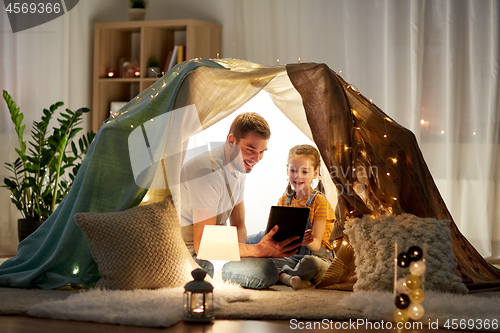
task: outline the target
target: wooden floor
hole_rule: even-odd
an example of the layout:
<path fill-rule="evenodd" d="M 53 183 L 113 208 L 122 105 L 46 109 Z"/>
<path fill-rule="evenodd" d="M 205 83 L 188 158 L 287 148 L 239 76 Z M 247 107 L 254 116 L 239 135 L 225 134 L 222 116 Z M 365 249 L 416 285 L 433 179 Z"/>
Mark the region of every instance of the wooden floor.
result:
<path fill-rule="evenodd" d="M 372 323 L 372 328 L 366 326 L 366 322 L 357 328 L 355 322 L 334 322 L 328 323 L 320 321 L 308 321 L 292 322 L 283 320 L 269 321 L 247 320 L 217 320 L 210 324 L 192 324 L 181 322 L 172 327 L 163 329 L 83 322 L 34 318 L 21 316 L 0 316 L 0 332 L 11 333 L 90 333 L 151 333 L 156 332 L 179 333 L 242 333 L 295 332 L 299 331 L 314 332 L 342 332 L 346 333 L 353 332 L 405 332 L 412 333 L 429 332 L 441 333 L 448 332 L 451 330 L 437 329 L 429 329 L 426 322 L 423 329 L 383 329 L 375 323 Z"/>

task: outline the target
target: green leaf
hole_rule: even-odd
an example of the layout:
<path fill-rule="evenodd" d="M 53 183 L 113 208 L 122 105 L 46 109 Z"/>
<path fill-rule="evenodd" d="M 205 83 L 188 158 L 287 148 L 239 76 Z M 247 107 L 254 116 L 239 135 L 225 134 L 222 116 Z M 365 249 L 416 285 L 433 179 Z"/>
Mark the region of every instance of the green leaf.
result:
<path fill-rule="evenodd" d="M 13 121 L 16 127 L 21 127 L 23 119 L 24 119 L 24 115 L 21 113 L 17 114 L 14 118 L 13 116 Z"/>
<path fill-rule="evenodd" d="M 10 179 L 6 178 L 4 178 L 4 182 L 5 186 L 6 187 L 10 190 L 12 190 L 16 188 L 17 188 L 17 184 Z"/>
<path fill-rule="evenodd" d="M 60 101 L 56 103 L 54 103 L 54 104 L 50 106 L 50 111 L 54 112 L 56 109 L 65 104 L 61 101 Z"/>
<path fill-rule="evenodd" d="M 74 142 L 71 142 L 71 149 L 74 156 L 77 156 L 78 155 L 78 151 L 76 146 Z"/>

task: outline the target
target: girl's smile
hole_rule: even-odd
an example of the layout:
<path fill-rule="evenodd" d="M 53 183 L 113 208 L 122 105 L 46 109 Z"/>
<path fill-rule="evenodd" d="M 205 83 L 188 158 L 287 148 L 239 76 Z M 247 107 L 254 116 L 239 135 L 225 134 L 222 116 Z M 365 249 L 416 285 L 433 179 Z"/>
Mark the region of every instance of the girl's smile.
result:
<path fill-rule="evenodd" d="M 292 155 L 289 159 L 289 163 L 287 167 L 287 173 L 290 183 L 294 189 L 296 193 L 296 199 L 300 199 L 304 197 L 309 195 L 312 190 L 311 185 L 313 179 L 317 177 L 318 173 L 318 170 L 315 170 L 311 157 L 307 155 Z"/>

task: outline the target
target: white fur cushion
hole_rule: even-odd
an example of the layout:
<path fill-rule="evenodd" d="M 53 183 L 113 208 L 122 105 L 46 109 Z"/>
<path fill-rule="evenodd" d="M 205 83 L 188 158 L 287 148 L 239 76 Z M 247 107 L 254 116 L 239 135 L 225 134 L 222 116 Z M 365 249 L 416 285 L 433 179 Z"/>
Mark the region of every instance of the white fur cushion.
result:
<path fill-rule="evenodd" d="M 90 245 L 92 253 L 102 277 L 98 282 L 96 287 L 112 289 L 147 289 L 184 286 L 188 281 L 192 280 L 191 271 L 195 268 L 199 267 L 192 258 L 181 236 L 181 229 L 171 195 L 163 201 L 147 205 L 135 207 L 125 211 L 113 213 L 79 213 L 75 215 L 75 220 L 84 233 Z"/>
<path fill-rule="evenodd" d="M 454 255 L 451 243 L 451 235 L 449 227 L 450 221 L 442 221 L 431 218 L 420 218 L 410 214 L 382 216 L 376 218 L 366 215 L 362 218 L 358 218 L 347 221 L 344 232 L 348 236 L 355 253 L 356 274 L 358 279 L 354 287 L 354 291 L 368 290 L 393 291 L 394 269 L 394 242 L 398 243 L 398 253 L 407 251 L 409 247 L 416 245 L 423 248 L 423 243 L 427 243 L 427 269 L 425 275 L 425 289 L 442 292 L 459 293 L 467 293 L 467 289 L 455 272 L 456 264 L 454 260 Z M 409 274 L 408 268 L 397 268 L 403 277 Z"/>

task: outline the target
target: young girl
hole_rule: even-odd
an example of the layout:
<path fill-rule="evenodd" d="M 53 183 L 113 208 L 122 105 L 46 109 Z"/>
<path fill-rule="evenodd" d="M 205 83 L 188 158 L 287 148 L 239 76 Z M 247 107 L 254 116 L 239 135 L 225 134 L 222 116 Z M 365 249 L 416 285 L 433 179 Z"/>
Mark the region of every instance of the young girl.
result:
<path fill-rule="evenodd" d="M 318 177 L 320 164 L 320 155 L 317 149 L 310 145 L 298 145 L 291 149 L 288 156 L 287 172 L 289 183 L 286 192 L 279 200 L 278 206 L 305 207 L 310 207 L 310 216 L 303 239 L 303 244 L 298 253 L 290 257 L 279 259 L 273 259 L 280 272 L 279 281 L 296 289 L 304 288 L 317 283 L 328 268 L 333 258 L 333 252 L 328 240 L 333 227 L 334 217 L 334 212 L 324 193 L 322 184 L 320 179 L 314 191 L 312 187 L 312 180 Z"/>

